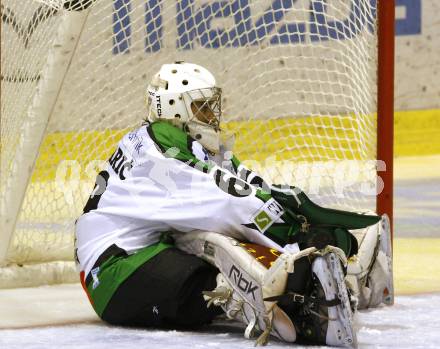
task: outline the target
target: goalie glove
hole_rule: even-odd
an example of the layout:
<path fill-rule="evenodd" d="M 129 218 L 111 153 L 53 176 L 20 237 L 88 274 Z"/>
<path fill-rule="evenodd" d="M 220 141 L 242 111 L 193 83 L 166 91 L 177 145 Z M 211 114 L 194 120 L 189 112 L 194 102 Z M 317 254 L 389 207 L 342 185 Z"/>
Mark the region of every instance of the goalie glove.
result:
<path fill-rule="evenodd" d="M 351 229 L 361 229 L 375 224 L 380 220 L 379 216 L 372 214 L 370 215 L 321 207 L 309 199 L 305 193 L 298 188 L 294 187 L 290 187 L 284 188 L 280 186 L 272 186 L 270 195 L 283 207 L 285 213 L 282 217 L 284 221 L 290 224 L 296 230 L 285 243 L 298 243 L 302 249 L 314 246 L 321 249 L 328 245 L 336 246 L 344 251 L 347 256 L 351 256 L 357 253 L 358 247 L 356 238 L 348 231 Z"/>

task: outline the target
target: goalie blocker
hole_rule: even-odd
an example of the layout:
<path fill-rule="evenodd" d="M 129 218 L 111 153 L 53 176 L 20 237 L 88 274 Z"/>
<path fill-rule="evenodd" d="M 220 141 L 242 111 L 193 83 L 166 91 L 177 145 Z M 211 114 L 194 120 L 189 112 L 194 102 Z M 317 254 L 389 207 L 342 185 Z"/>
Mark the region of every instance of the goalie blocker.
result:
<path fill-rule="evenodd" d="M 220 306 L 229 318 L 236 319 L 246 324 L 245 337 L 250 338 L 259 333 L 256 344 L 266 344 L 270 334 L 286 342 L 304 342 L 337 346 L 356 346 L 356 336 L 353 327 L 353 312 L 346 286 L 342 266 L 346 266 L 347 261 L 341 249 L 329 246 L 322 250 L 318 250 L 314 247 L 308 248 L 297 253 L 284 253 L 280 255 L 277 251 L 253 244 L 242 244 L 233 238 L 210 232 L 195 232 L 173 235 L 178 248 L 202 258 L 218 268 L 220 272 L 217 277 L 217 287 L 213 290 L 208 290 L 203 294 L 209 306 Z"/>

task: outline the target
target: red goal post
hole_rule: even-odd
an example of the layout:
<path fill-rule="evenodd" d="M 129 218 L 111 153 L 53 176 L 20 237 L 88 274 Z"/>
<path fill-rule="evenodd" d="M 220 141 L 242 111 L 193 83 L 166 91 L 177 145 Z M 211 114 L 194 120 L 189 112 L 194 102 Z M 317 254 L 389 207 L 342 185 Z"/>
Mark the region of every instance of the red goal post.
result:
<path fill-rule="evenodd" d="M 391 232 L 393 232 L 393 145 L 394 137 L 394 79 L 395 35 L 395 0 L 383 0 L 378 2 L 378 19 L 379 23 L 378 40 L 378 85 L 377 100 L 378 106 L 377 131 L 378 135 L 377 140 L 377 158 L 385 163 L 386 167 L 385 171 L 378 171 L 378 175 L 383 181 L 383 190 L 378 194 L 376 206 L 376 210 L 378 214 L 386 214 L 390 217 Z"/>

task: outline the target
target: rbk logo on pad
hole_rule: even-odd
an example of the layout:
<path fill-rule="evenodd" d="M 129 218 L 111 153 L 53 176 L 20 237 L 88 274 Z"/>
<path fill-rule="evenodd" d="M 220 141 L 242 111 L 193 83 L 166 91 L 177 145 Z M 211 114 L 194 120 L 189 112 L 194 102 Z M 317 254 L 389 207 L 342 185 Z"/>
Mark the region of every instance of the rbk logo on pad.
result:
<path fill-rule="evenodd" d="M 254 292 L 258 289 L 258 285 L 254 285 L 252 280 L 246 280 L 241 271 L 234 265 L 232 265 L 229 272 L 229 277 L 230 279 L 232 275 L 233 280 L 240 290 L 248 294 L 251 293 L 254 300 L 256 299 Z"/>

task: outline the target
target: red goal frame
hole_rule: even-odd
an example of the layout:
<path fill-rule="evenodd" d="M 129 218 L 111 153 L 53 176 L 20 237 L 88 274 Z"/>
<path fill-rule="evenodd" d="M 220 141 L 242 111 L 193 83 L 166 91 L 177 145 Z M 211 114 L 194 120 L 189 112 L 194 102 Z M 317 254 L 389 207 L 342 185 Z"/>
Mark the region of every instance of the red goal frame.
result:
<path fill-rule="evenodd" d="M 394 62 L 395 40 L 395 0 L 378 0 L 378 71 L 377 81 L 378 83 L 377 96 L 377 159 L 385 162 L 386 168 L 377 172 L 378 176 L 383 180 L 384 187 L 382 191 L 377 195 L 376 208 L 378 214 L 386 214 L 390 217 L 391 233 L 393 237 L 393 150 L 394 128 Z"/>

